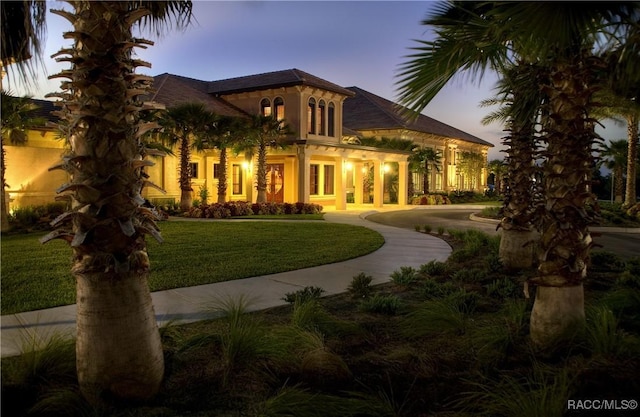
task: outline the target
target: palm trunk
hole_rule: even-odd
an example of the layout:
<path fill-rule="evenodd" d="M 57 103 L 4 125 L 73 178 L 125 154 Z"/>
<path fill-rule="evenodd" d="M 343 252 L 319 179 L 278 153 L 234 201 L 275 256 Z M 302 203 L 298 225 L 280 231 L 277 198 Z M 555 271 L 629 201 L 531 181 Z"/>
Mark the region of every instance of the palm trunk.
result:
<path fill-rule="evenodd" d="M 424 194 L 428 194 L 429 192 L 429 168 L 428 163 L 425 163 L 423 178 L 423 190 Z"/>
<path fill-rule="evenodd" d="M 623 203 L 624 198 L 624 194 L 625 188 L 623 174 L 623 167 L 616 165 L 614 169 L 614 178 L 615 176 L 614 185 L 614 197 L 615 195 L 614 201 L 617 203 Z"/>
<path fill-rule="evenodd" d="M 588 225 L 593 223 L 595 216 L 590 211 L 588 204 L 595 202 L 595 197 L 589 190 L 592 160 L 592 147 L 596 137 L 588 116 L 593 91 L 590 87 L 592 65 L 584 65 L 585 60 L 577 53 L 571 62 L 562 62 L 552 69 L 549 84 L 543 87 L 549 99 L 549 115 L 544 119 L 545 140 L 548 145 L 546 152 L 548 158 L 544 168 L 545 205 L 547 209 L 542 218 L 541 254 L 537 277 L 532 280 L 538 287 L 531 317 L 530 332 L 533 342 L 541 346 L 547 346 L 556 341 L 573 336 L 584 324 L 583 282 L 587 273 L 587 264 L 592 243 Z"/>
<path fill-rule="evenodd" d="M 624 203 L 625 207 L 629 207 L 635 204 L 637 199 L 636 192 L 637 164 L 638 152 L 639 130 L 638 126 L 639 122 L 637 113 L 627 117 L 628 147 L 627 174 L 627 178 Z"/>
<path fill-rule="evenodd" d="M 6 187 L 5 178 L 5 158 L 4 139 L 0 139 L 0 158 L 1 156 L 0 165 L 1 163 L 0 170 L 1 175 L 0 182 L 2 186 L 0 198 L 0 232 L 6 232 L 10 230 L 8 219 L 8 209 L 7 205 L 5 187 Z"/>
<path fill-rule="evenodd" d="M 218 203 L 223 203 L 226 201 L 227 183 L 227 149 L 224 147 L 220 147 L 220 156 L 219 163 L 220 168 L 217 188 L 218 192 Z"/>
<path fill-rule="evenodd" d="M 57 237 L 68 240 L 74 252 L 72 272 L 77 282 L 78 303 L 76 355 L 79 385 L 89 400 L 118 398 L 128 400 L 147 399 L 157 394 L 164 371 L 162 347 L 151 304 L 147 279 L 150 268 L 144 235 L 148 233 L 160 238 L 151 213 L 141 205 L 145 200 L 139 195 L 144 185 L 144 147 L 140 137 L 149 126 L 140 121 L 140 110 L 157 108 L 151 103 L 142 103 L 138 100 L 148 92 L 151 81 L 148 77 L 136 75 L 132 70 L 141 64 L 132 59 L 132 49 L 148 43 L 132 37 L 131 25 L 146 14 L 140 10 L 129 11 L 128 2 L 73 2 L 74 12 L 53 11 L 72 22 L 75 31 L 65 34 L 75 40 L 73 49 L 60 51 L 74 66 L 56 76 L 71 79 L 62 85 L 62 109 L 59 113 L 63 130 L 70 142 L 70 153 L 59 167 L 70 173 L 72 182 L 60 188 L 59 192 L 68 192 L 72 200 L 72 209 L 53 223 L 57 230 L 40 240 L 44 242 Z"/>
<path fill-rule="evenodd" d="M 163 376 L 163 351 L 157 348 L 161 343 L 147 281 L 148 273 L 133 272 L 120 274 L 112 273 L 95 272 L 75 274 L 77 281 L 77 351 L 85 360 L 78 360 L 77 371 L 83 394 L 93 403 L 112 397 L 140 400 L 148 399 L 150 393 L 157 392 Z"/>
<path fill-rule="evenodd" d="M 190 154 L 189 141 L 186 136 L 181 139 L 180 152 L 180 180 L 179 178 L 181 192 L 180 209 L 183 211 L 188 211 L 192 206 L 193 199 L 192 194 L 190 165 L 189 167 Z"/>
<path fill-rule="evenodd" d="M 262 139 L 258 148 L 258 155 L 257 178 L 257 203 L 265 203 L 267 200 L 267 195 L 266 191 L 267 187 L 267 183 L 266 160 L 266 155 L 267 151 L 266 146 L 264 139 Z"/>

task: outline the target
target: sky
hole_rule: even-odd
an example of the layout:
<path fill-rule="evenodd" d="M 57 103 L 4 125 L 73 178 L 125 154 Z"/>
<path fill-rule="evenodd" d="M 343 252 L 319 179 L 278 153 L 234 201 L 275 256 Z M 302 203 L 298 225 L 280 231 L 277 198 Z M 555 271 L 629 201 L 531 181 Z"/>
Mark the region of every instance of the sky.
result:
<path fill-rule="evenodd" d="M 401 65 L 417 44 L 416 39 L 428 40 L 432 33 L 421 22 L 436 4 L 432 1 L 214 1 L 194 0 L 194 23 L 183 31 L 171 31 L 159 38 L 154 34 L 143 33 L 142 37 L 155 41 L 155 46 L 136 50 L 137 57 L 151 63 L 151 68 L 139 68 L 137 72 L 150 75 L 169 73 L 209 81 L 295 68 L 299 69 L 344 87 L 356 86 L 394 102 L 397 97 L 397 76 Z M 503 158 L 501 139 L 504 135 L 501 124 L 482 125 L 481 120 L 493 109 L 478 106 L 481 101 L 494 96 L 495 75 L 488 73 L 479 81 L 463 74 L 453 79 L 424 110 L 423 114 L 495 144 L 489 152 L 489 160 Z M 71 41 L 63 39 L 62 33 L 71 30 L 71 24 L 60 16 L 49 13 L 47 17 L 47 37 L 44 56 L 46 71 L 42 70 L 32 86 L 27 87 L 11 81 L 10 77 L 4 80 L 12 93 L 41 99 L 49 92 L 59 91 L 60 79 L 47 80 L 47 76 L 69 67 L 67 63 L 56 63 L 50 56 L 60 49 L 71 45 Z M 606 129 L 598 129 L 601 135 L 609 139 L 625 138 L 624 127 L 608 123 Z M 69 8 L 64 2 L 48 1 L 49 8 Z"/>

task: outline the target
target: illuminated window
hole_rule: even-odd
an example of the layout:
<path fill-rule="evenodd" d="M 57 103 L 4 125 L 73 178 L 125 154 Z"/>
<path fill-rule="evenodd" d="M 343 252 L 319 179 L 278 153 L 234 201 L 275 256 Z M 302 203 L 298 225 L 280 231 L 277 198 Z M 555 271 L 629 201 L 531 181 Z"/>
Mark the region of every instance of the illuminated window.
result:
<path fill-rule="evenodd" d="M 324 168 L 324 194 L 327 195 L 334 194 L 334 166 L 332 165 L 325 165 Z"/>
<path fill-rule="evenodd" d="M 198 163 L 189 163 L 189 177 L 192 178 L 198 178 Z"/>
<path fill-rule="evenodd" d="M 232 193 L 235 195 L 239 195 L 243 194 L 243 167 L 239 164 L 233 164 L 232 169 Z"/>
<path fill-rule="evenodd" d="M 275 100 L 274 98 L 273 107 L 274 105 L 275 116 L 278 121 L 282 121 L 285 117 L 285 108 L 283 99 L 279 97 L 278 96 Z"/>
<path fill-rule="evenodd" d="M 319 125 L 317 130 L 320 135 L 324 135 L 326 134 L 325 127 L 326 117 L 325 108 L 325 104 L 324 100 L 320 100 L 318 104 L 318 123 Z"/>
<path fill-rule="evenodd" d="M 260 106 L 261 110 L 261 114 L 264 116 L 271 116 L 272 112 L 271 104 L 269 99 L 265 98 L 261 100 Z"/>
<path fill-rule="evenodd" d="M 319 165 L 313 164 L 311 165 L 310 166 L 310 195 L 318 195 L 319 191 L 319 187 L 318 183 L 319 177 Z"/>
<path fill-rule="evenodd" d="M 329 103 L 328 110 L 328 136 L 333 137 L 335 136 L 335 106 L 333 103 Z"/>
<path fill-rule="evenodd" d="M 213 178 L 215 179 L 219 179 L 220 177 L 221 169 L 221 165 L 218 163 L 214 163 L 213 166 Z"/>
<path fill-rule="evenodd" d="M 310 98 L 308 104 L 308 110 L 307 115 L 308 123 L 308 133 L 311 134 L 315 134 L 316 132 L 316 102 L 314 98 Z"/>

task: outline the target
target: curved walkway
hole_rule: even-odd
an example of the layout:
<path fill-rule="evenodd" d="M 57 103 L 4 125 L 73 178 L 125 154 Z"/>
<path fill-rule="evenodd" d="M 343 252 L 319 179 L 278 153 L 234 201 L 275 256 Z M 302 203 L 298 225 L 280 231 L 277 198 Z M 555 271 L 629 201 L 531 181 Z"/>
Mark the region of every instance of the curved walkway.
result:
<path fill-rule="evenodd" d="M 324 289 L 326 295 L 330 295 L 345 292 L 353 277 L 362 272 L 373 277 L 373 285 L 389 281 L 391 273 L 403 266 L 416 268 L 432 260 L 445 261 L 451 252 L 449 245 L 442 240 L 426 234 L 367 221 L 365 217 L 372 212 L 354 211 L 338 211 L 325 213 L 325 221 L 364 226 L 380 233 L 386 241 L 381 248 L 367 255 L 346 261 L 293 271 L 211 284 L 154 292 L 152 296 L 158 324 L 177 323 L 186 323 L 215 317 L 214 309 L 217 300 L 242 296 L 248 297 L 251 301 L 250 309 L 254 311 L 286 304 L 282 299 L 288 293 L 310 286 L 317 286 Z M 42 343 L 54 336 L 74 337 L 75 332 L 76 305 L 70 305 L 53 308 L 1 316 L 1 357 L 17 355 L 26 348 L 32 348 L 34 343 Z"/>

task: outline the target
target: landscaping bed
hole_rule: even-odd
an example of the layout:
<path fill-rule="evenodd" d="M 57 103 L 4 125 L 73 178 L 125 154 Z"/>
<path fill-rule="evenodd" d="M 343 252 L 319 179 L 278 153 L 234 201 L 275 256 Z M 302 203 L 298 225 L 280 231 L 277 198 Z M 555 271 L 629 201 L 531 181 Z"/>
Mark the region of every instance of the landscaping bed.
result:
<path fill-rule="evenodd" d="M 73 362 L 73 345 L 67 342 L 52 342 L 47 351 L 2 360 L 2 412 L 13 416 L 26 415 L 69 416 L 94 415 L 123 416 L 468 416 L 517 416 L 609 415 L 568 409 L 569 400 L 606 399 L 628 406 L 640 391 L 640 259 L 622 260 L 613 254 L 601 252 L 593 257 L 585 287 L 587 303 L 587 328 L 571 342 L 541 352 L 528 340 L 528 322 L 532 301 L 523 297 L 522 282 L 535 271 L 505 274 L 497 258 L 498 238 L 473 231 L 462 232 L 450 231 L 443 236 L 455 249 L 447 263 L 429 262 L 418 269 L 398 267 L 387 284 L 372 287 L 366 274 L 355 275 L 348 294 L 321 298 L 321 287 L 309 287 L 284 297 L 291 305 L 255 313 L 245 313 L 249 299 L 217 300 L 222 319 L 161 328 L 165 348 L 166 377 L 160 394 L 150 404 L 89 407 L 77 392 Z M 627 408 L 611 415 L 630 415 Z"/>

